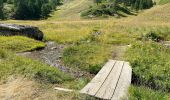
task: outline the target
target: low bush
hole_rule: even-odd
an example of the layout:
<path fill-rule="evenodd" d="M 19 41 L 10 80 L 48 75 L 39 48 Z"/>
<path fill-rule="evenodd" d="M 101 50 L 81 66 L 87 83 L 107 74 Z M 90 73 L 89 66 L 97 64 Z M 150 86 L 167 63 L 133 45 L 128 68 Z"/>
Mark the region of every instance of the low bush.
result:
<path fill-rule="evenodd" d="M 165 92 L 170 92 L 170 61 L 169 63 L 170 57 L 170 49 L 160 44 L 152 42 L 137 42 L 139 43 L 134 43 L 128 50 L 126 53 L 126 57 L 129 62 L 130 62 L 133 69 L 133 76 L 132 81 L 134 84 L 146 86 L 156 90 L 167 91 Z"/>
<path fill-rule="evenodd" d="M 146 34 L 143 35 L 145 36 L 141 37 L 146 40 L 151 40 L 157 42 L 162 41 L 160 40 L 164 40 L 164 38 L 165 37 L 161 36 L 162 35 L 155 32 L 150 32 Z"/>

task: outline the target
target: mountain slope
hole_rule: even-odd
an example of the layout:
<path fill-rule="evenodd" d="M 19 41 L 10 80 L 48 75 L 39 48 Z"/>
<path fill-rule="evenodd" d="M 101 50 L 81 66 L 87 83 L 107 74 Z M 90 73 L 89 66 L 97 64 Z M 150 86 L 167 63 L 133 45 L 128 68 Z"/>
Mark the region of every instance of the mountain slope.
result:
<path fill-rule="evenodd" d="M 51 15 L 52 17 L 48 19 L 51 20 L 58 20 L 63 19 L 67 20 L 72 19 L 76 20 L 80 19 L 80 12 L 84 10 L 85 9 L 87 9 L 91 4 L 92 6 L 93 2 L 92 0 L 69 0 L 71 1 L 66 0 L 63 5 L 59 7 L 57 11 L 56 11 Z"/>

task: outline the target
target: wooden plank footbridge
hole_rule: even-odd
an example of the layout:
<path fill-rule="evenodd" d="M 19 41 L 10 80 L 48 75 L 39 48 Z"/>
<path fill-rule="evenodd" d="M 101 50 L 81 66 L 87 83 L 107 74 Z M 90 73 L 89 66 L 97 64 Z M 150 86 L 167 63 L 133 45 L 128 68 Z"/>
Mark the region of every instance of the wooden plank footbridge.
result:
<path fill-rule="evenodd" d="M 128 92 L 128 88 L 130 85 L 131 84 L 132 70 L 128 62 L 123 61 L 109 60 L 98 73 L 91 81 L 91 82 L 86 85 L 80 92 L 81 93 L 90 95 L 103 100 L 122 100 L 120 99 L 126 97 Z"/>

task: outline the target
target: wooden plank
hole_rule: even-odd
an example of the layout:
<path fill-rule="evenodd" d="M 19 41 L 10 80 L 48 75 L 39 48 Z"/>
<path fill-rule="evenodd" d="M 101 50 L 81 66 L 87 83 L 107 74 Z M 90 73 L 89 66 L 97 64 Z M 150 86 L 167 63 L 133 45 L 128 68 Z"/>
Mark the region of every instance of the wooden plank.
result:
<path fill-rule="evenodd" d="M 99 98 L 105 99 L 109 99 L 110 100 L 112 97 L 117 85 L 118 81 L 120 77 L 121 73 L 124 63 L 123 61 L 117 61 L 110 74 L 107 78 L 104 83 L 95 96 Z"/>
<path fill-rule="evenodd" d="M 108 76 L 111 71 L 113 67 L 116 62 L 115 60 L 109 60 L 99 72 L 92 80 L 92 81 L 85 86 L 80 92 L 81 93 L 89 94 L 90 95 L 94 96 L 100 88 L 103 83 Z"/>
<path fill-rule="evenodd" d="M 117 86 L 114 94 L 111 100 L 121 100 L 122 97 L 126 97 L 124 98 L 128 97 L 126 95 L 128 92 L 128 87 L 129 87 L 131 83 L 132 71 L 131 67 L 130 67 L 128 62 L 127 61 L 124 65 L 120 78 Z"/>
<path fill-rule="evenodd" d="M 69 92 L 73 92 L 75 90 L 68 89 L 57 87 L 56 87 L 53 89 L 60 91 Z"/>

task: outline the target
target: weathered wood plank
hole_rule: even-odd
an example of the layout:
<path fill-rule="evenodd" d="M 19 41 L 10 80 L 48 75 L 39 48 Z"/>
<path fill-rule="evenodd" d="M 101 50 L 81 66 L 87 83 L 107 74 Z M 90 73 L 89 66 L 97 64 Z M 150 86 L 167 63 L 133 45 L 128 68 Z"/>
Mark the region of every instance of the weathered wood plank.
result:
<path fill-rule="evenodd" d="M 53 89 L 60 91 L 69 92 L 73 92 L 75 90 L 68 89 L 57 87 L 56 87 Z"/>
<path fill-rule="evenodd" d="M 123 68 L 121 75 L 119 79 L 118 84 L 114 93 L 114 95 L 113 95 L 111 100 L 121 100 L 122 97 L 126 96 L 126 95 L 128 92 L 128 87 L 129 87 L 131 83 L 132 71 L 131 67 L 130 67 L 128 62 L 125 62 Z"/>
<path fill-rule="evenodd" d="M 112 97 L 117 85 L 118 81 L 120 77 L 120 76 L 124 63 L 123 61 L 117 61 L 111 72 L 107 78 L 104 83 L 98 91 L 96 95 L 95 96 L 99 98 L 105 99 L 109 99 L 110 100 Z"/>
<path fill-rule="evenodd" d="M 115 60 L 109 60 L 99 72 L 92 80 L 92 81 L 85 86 L 80 92 L 81 93 L 89 94 L 90 95 L 94 96 L 100 88 L 103 83 L 108 76 L 111 71 L 113 67 L 116 62 Z"/>

